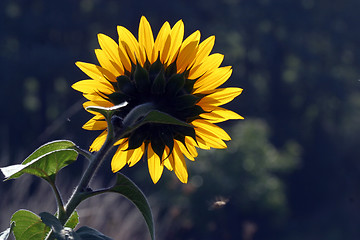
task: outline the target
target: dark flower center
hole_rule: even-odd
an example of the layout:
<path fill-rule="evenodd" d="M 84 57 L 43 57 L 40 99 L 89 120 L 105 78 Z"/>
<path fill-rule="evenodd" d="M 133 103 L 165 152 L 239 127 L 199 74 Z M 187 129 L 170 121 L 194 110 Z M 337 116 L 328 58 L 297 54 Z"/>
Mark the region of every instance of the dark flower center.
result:
<path fill-rule="evenodd" d="M 200 118 L 200 114 L 205 112 L 200 106 L 196 105 L 204 95 L 198 94 L 192 94 L 196 80 L 187 79 L 189 71 L 177 74 L 176 61 L 166 67 L 158 60 L 152 64 L 146 61 L 143 68 L 140 64 L 133 64 L 131 72 L 126 71 L 125 74 L 117 77 L 117 82 L 112 82 L 115 92 L 106 96 L 106 99 L 116 105 L 125 101 L 129 104 L 115 113 L 117 117 L 123 119 L 135 107 L 145 103 L 151 103 L 155 106 L 156 110 L 166 113 L 183 122 L 190 123 L 194 120 Z M 189 136 L 195 139 L 195 133 L 194 128 L 175 125 L 148 123 L 138 128 L 127 136 L 129 139 L 129 149 L 135 149 L 141 146 L 144 141 L 147 145 L 150 142 L 155 153 L 161 158 L 166 145 L 172 151 L 175 139 L 185 143 L 185 136 Z"/>

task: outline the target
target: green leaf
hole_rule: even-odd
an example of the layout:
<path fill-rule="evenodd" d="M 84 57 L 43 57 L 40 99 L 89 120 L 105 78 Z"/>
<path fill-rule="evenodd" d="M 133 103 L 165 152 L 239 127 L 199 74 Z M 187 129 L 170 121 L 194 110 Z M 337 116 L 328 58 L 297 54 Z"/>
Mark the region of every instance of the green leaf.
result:
<path fill-rule="evenodd" d="M 22 174 L 26 173 L 34 175 L 43 178 L 48 181 L 54 181 L 53 177 L 63 168 L 75 161 L 77 159 L 78 153 L 77 151 L 70 149 L 66 149 L 62 150 L 56 150 L 41 156 L 25 164 L 21 164 L 13 165 L 1 168 L 0 169 L 5 176 L 6 180 L 20 177 Z"/>
<path fill-rule="evenodd" d="M 155 231 L 152 213 L 150 206 L 145 196 L 137 185 L 128 178 L 122 174 L 118 173 L 117 175 L 117 179 L 115 185 L 108 191 L 112 192 L 119 193 L 121 194 L 130 200 L 139 210 L 142 214 L 147 224 L 152 240 L 156 239 L 155 238 Z"/>
<path fill-rule="evenodd" d="M 23 174 L 26 173 L 32 174 L 44 178 L 49 181 L 51 177 L 55 175 L 59 170 L 76 160 L 78 155 L 78 151 L 74 150 L 76 147 L 74 143 L 70 141 L 64 140 L 60 140 L 47 143 L 40 147 L 36 150 L 20 164 L 0 168 L 1 172 L 5 175 L 6 180 L 19 177 Z"/>
<path fill-rule="evenodd" d="M 16 240 L 26 240 L 30 239 L 35 240 L 43 240 L 47 235 L 50 230 L 50 228 L 44 224 L 39 216 L 27 210 L 19 210 L 12 215 L 11 221 L 16 223 L 15 224 L 13 230 Z"/>
<path fill-rule="evenodd" d="M 74 211 L 69 218 L 65 224 L 64 227 L 68 227 L 72 229 L 73 229 L 78 225 L 79 221 L 79 216 L 77 212 L 78 211 Z"/>
<path fill-rule="evenodd" d="M 57 140 L 45 144 L 41 146 L 37 149 L 24 160 L 22 164 L 25 164 L 39 157 L 48 153 L 56 150 L 69 149 L 76 147 L 76 146 L 72 141 L 66 140 Z"/>
<path fill-rule="evenodd" d="M 80 228 L 76 231 L 77 236 L 81 239 L 86 240 L 112 240 L 112 239 L 106 236 L 100 232 L 92 228 L 85 226 L 84 226 Z"/>

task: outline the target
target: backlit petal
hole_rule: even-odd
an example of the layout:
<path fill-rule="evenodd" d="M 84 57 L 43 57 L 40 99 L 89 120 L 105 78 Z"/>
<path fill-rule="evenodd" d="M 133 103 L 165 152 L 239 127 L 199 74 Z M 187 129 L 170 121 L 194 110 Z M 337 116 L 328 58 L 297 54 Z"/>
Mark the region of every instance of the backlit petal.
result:
<path fill-rule="evenodd" d="M 210 72 L 214 70 L 220 66 L 224 58 L 224 55 L 216 53 L 205 58 L 203 62 L 199 65 L 190 69 L 189 75 L 189 79 L 194 79 L 198 78 L 208 72 Z"/>
<path fill-rule="evenodd" d="M 118 44 L 111 38 L 103 34 L 98 34 L 98 38 L 99 44 L 101 48 L 104 52 L 108 59 L 112 61 L 115 67 L 119 73 L 123 74 L 123 69 L 121 65 L 119 65 L 120 61 L 119 53 L 118 48 Z"/>
<path fill-rule="evenodd" d="M 93 142 L 90 147 L 90 151 L 92 152 L 95 151 L 99 151 L 102 146 L 104 143 L 106 139 L 107 135 L 107 130 L 106 130 L 102 132 Z"/>
<path fill-rule="evenodd" d="M 94 64 L 87 63 L 83 62 L 75 62 L 76 66 L 78 67 L 86 74 L 91 78 L 97 81 L 102 82 L 108 82 L 106 81 L 116 82 L 116 77 L 114 74 L 107 70 L 101 67 Z"/>
<path fill-rule="evenodd" d="M 221 128 L 205 120 L 201 119 L 197 119 L 193 121 L 192 122 L 192 123 L 194 126 L 198 128 L 202 128 L 202 129 L 212 133 L 222 139 L 227 141 L 231 140 L 230 136 Z"/>
<path fill-rule="evenodd" d="M 83 129 L 90 130 L 103 130 L 107 128 L 107 123 L 102 115 L 97 115 L 92 118 L 86 123 L 82 126 Z"/>
<path fill-rule="evenodd" d="M 208 57 L 210 53 L 211 52 L 215 42 L 215 36 L 211 36 L 199 44 L 198 52 L 197 53 L 196 60 L 193 66 L 194 67 L 196 67 L 202 63 L 206 57 Z"/>
<path fill-rule="evenodd" d="M 214 89 L 218 87 L 228 80 L 232 73 L 232 70 L 230 66 L 226 67 L 224 67 L 215 69 L 211 74 L 207 74 L 201 77 L 195 82 L 194 87 L 196 89 L 193 93 L 200 93 L 203 91 Z"/>
<path fill-rule="evenodd" d="M 182 20 L 179 20 L 174 26 L 171 30 L 170 34 L 171 38 L 171 45 L 170 47 L 169 56 L 167 60 L 167 63 L 170 64 L 174 61 L 177 56 L 178 53 L 183 40 L 184 34 L 184 25 Z"/>
<path fill-rule="evenodd" d="M 155 154 L 151 146 L 151 142 L 148 146 L 148 165 L 149 171 L 151 178 L 154 183 L 157 183 L 161 176 L 163 171 L 164 166 L 161 163 L 160 159 L 157 154 Z"/>
<path fill-rule="evenodd" d="M 110 94 L 114 92 L 114 90 L 111 84 L 109 83 L 104 83 L 102 82 L 100 83 L 93 80 L 81 80 L 83 81 L 76 82 L 76 83 L 72 85 L 72 88 L 76 90 L 84 93 L 101 92 L 106 94 Z"/>
<path fill-rule="evenodd" d="M 129 167 L 131 167 L 137 163 L 142 157 L 145 152 L 145 143 L 143 143 L 140 147 L 133 150 L 129 150 L 127 151 L 132 151 L 131 155 L 128 161 Z"/>
<path fill-rule="evenodd" d="M 201 99 L 198 104 L 199 106 L 203 106 L 205 107 L 209 105 L 218 106 L 225 104 L 231 101 L 236 97 L 241 94 L 242 90 L 241 88 L 230 87 L 228 88 L 216 89 L 214 92 L 214 93 L 208 95 Z"/>
<path fill-rule="evenodd" d="M 222 122 L 227 120 L 236 119 L 243 119 L 245 118 L 241 116 L 235 112 L 234 112 L 230 110 L 219 107 L 212 106 L 210 107 L 203 107 L 203 110 L 208 112 L 209 113 L 204 113 L 200 115 L 201 117 L 206 119 L 213 123 Z"/>
<path fill-rule="evenodd" d="M 157 60 L 158 56 L 159 53 L 160 55 L 160 59 L 163 64 L 166 60 L 167 59 L 171 44 L 171 39 L 170 34 L 171 28 L 169 23 L 167 22 L 165 22 L 159 32 L 155 41 L 153 51 L 152 57 L 153 57 L 151 62 L 155 62 Z"/>
<path fill-rule="evenodd" d="M 176 175 L 182 183 L 187 183 L 188 179 L 188 175 L 187 168 L 184 157 L 177 143 L 175 143 L 172 155 L 173 155 L 173 168 Z"/>
<path fill-rule="evenodd" d="M 192 42 L 191 42 L 187 45 L 180 51 L 176 62 L 177 68 L 177 72 L 180 73 L 184 72 L 193 61 L 196 55 L 197 49 L 198 41 L 194 41 Z"/>
<path fill-rule="evenodd" d="M 124 71 L 121 64 L 121 67 L 114 62 L 114 61 L 109 59 L 106 55 L 104 51 L 100 49 L 95 49 L 95 53 L 98 60 L 101 66 L 110 72 L 117 76 L 124 74 Z"/>
<path fill-rule="evenodd" d="M 111 164 L 111 168 L 114 173 L 117 172 L 123 168 L 126 164 L 128 160 L 128 158 L 127 153 L 123 151 L 123 147 L 121 146 L 119 146 L 117 150 L 112 159 Z"/>
<path fill-rule="evenodd" d="M 139 30 L 138 37 L 139 35 L 139 44 L 140 46 L 144 46 L 146 54 L 148 58 L 148 59 L 152 59 L 152 54 L 154 43 L 154 39 L 151 27 L 149 23 L 145 17 L 143 16 L 142 16 L 140 21 Z"/>

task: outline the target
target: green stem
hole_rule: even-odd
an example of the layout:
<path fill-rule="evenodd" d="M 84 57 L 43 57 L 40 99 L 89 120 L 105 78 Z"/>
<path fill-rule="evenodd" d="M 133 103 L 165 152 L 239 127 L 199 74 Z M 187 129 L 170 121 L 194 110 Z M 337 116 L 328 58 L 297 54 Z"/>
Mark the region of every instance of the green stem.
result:
<path fill-rule="evenodd" d="M 93 156 L 89 165 L 81 179 L 78 186 L 77 187 L 73 193 L 65 207 L 65 215 L 61 218 L 59 217 L 60 222 L 64 225 L 69 217 L 70 217 L 72 213 L 82 200 L 81 193 L 85 191 L 89 184 L 92 178 L 101 164 L 105 158 L 107 154 L 111 149 L 114 143 L 114 141 L 111 133 L 108 132 L 108 136 L 104 144 L 100 150 Z"/>
<path fill-rule="evenodd" d="M 145 103 L 136 107 L 128 113 L 123 122 L 124 125 L 122 130 L 114 135 L 114 129 L 111 122 L 111 118 L 113 113 L 110 111 L 103 113 L 107 122 L 107 137 L 104 144 L 101 148 L 95 155 L 91 155 L 90 163 L 88 167 L 85 171 L 78 185 L 64 208 L 65 209 L 64 214 L 59 215 L 59 219 L 62 225 L 64 225 L 75 209 L 80 203 L 84 199 L 83 197 L 90 182 L 92 178 L 104 160 L 106 156 L 113 146 L 116 141 L 121 138 L 126 134 L 126 130 L 135 124 L 136 121 L 141 117 L 145 116 L 150 110 L 154 109 L 153 103 Z"/>
<path fill-rule="evenodd" d="M 65 212 L 65 210 L 64 205 L 62 200 L 61 195 L 55 183 L 55 181 L 48 181 L 48 182 L 50 185 L 55 195 L 56 201 L 57 201 L 58 211 L 59 218 L 64 216 Z"/>

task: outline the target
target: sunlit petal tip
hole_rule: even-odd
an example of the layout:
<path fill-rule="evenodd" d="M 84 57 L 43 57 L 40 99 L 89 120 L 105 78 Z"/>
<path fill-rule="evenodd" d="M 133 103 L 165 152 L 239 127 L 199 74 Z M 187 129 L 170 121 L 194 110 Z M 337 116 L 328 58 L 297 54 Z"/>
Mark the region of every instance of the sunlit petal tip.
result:
<path fill-rule="evenodd" d="M 125 154 L 122 150 L 119 146 L 113 157 L 111 163 L 111 168 L 114 173 L 120 171 L 126 164 L 127 159 L 126 152 Z"/>

